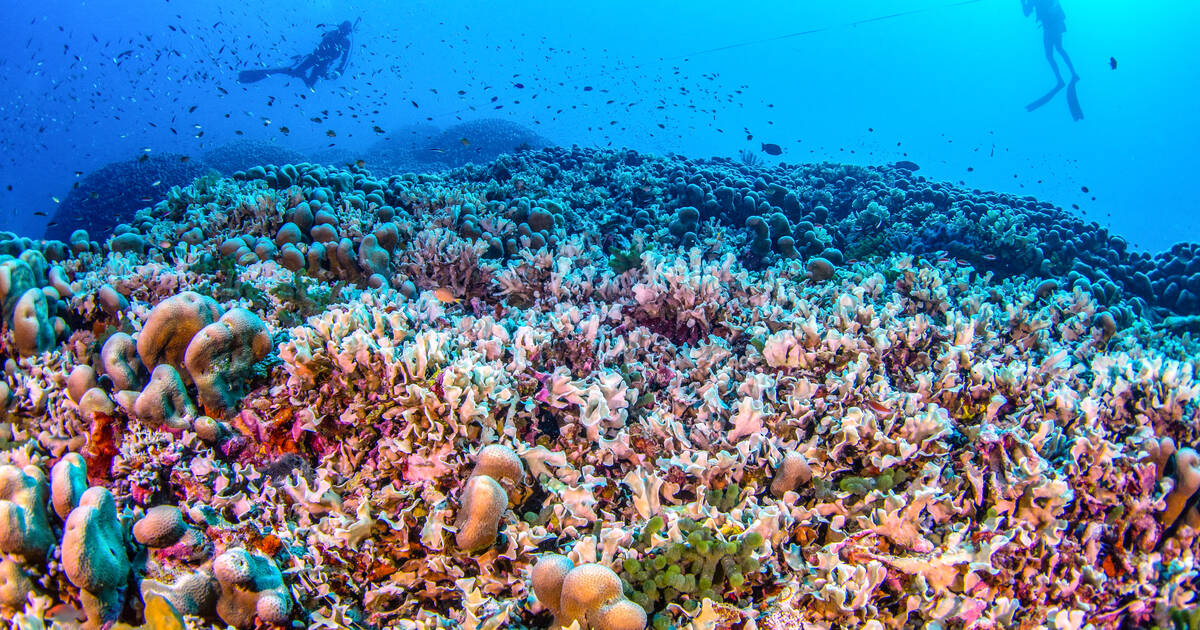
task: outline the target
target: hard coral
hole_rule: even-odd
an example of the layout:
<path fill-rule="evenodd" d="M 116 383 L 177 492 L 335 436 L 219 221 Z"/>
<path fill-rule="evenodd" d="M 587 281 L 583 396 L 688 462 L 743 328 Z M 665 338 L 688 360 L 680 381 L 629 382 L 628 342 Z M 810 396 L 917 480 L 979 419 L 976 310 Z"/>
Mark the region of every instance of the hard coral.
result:
<path fill-rule="evenodd" d="M 108 488 L 94 487 L 83 493 L 78 507 L 71 511 L 66 520 L 62 543 L 62 559 L 64 571 L 71 583 L 81 589 L 80 597 L 87 616 L 89 627 L 101 627 L 117 618 L 122 609 L 130 564 L 126 551 L 123 525 L 118 518 L 113 497 Z"/>
<path fill-rule="evenodd" d="M 286 624 L 290 619 L 292 602 L 291 597 L 274 562 L 268 558 L 241 548 L 226 550 L 213 561 L 212 570 L 220 585 L 221 592 L 216 608 L 217 613 L 224 622 L 238 628 L 249 628 L 255 625 L 256 620 L 269 624 Z"/>
<path fill-rule="evenodd" d="M 556 554 L 547 554 L 540 559 L 533 569 L 533 586 L 539 601 L 555 613 L 555 627 L 564 627 L 576 622 L 582 630 L 643 630 L 647 624 L 646 613 L 641 607 L 623 597 L 621 578 L 609 568 L 598 564 L 587 564 L 572 566 L 571 560 Z"/>
<path fill-rule="evenodd" d="M 210 413 L 230 415 L 245 392 L 245 383 L 253 374 L 253 365 L 265 357 L 271 352 L 271 338 L 266 326 L 258 316 L 246 309 L 235 308 L 223 315 L 220 320 L 201 329 L 188 345 L 184 362 L 197 387 L 200 401 Z"/>

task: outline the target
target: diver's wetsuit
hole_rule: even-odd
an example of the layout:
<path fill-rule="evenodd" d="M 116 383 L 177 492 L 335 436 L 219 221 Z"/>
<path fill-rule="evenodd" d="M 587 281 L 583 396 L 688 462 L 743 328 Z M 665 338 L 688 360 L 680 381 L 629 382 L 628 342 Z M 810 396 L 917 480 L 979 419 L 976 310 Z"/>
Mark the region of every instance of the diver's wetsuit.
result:
<path fill-rule="evenodd" d="M 1054 58 L 1054 51 L 1058 50 L 1071 73 L 1073 81 L 1078 77 L 1063 46 L 1063 35 L 1067 31 L 1065 13 L 1059 0 L 1022 0 L 1024 11 L 1027 16 L 1035 10 L 1037 19 L 1043 28 L 1045 55 L 1059 83 L 1063 84 L 1063 80 Z"/>
<path fill-rule="evenodd" d="M 340 62 L 335 71 L 338 75 L 344 73 L 349 61 L 349 57 L 352 47 L 351 37 L 354 27 L 348 20 L 340 24 L 337 29 L 325 33 L 316 49 L 292 65 L 274 68 L 244 70 L 239 73 L 238 80 L 243 83 L 253 83 L 275 74 L 284 74 L 300 78 L 304 81 L 307 87 L 312 88 L 320 78 L 330 78 L 330 66 L 340 58 Z"/>
<path fill-rule="evenodd" d="M 315 50 L 289 69 L 289 74 L 301 78 L 310 89 L 317 80 L 326 77 L 329 73 L 330 66 L 340 57 L 341 61 L 336 71 L 339 75 L 344 71 L 348 63 L 351 46 L 350 35 L 352 28 L 349 22 L 343 22 L 339 28 L 326 33 Z"/>

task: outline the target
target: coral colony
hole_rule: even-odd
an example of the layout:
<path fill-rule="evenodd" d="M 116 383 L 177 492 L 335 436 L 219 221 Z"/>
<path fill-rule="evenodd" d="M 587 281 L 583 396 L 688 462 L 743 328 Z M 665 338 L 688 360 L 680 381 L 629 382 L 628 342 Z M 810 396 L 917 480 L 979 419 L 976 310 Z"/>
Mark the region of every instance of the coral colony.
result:
<path fill-rule="evenodd" d="M 1169 628 L 1194 624 L 1199 483 L 1196 368 L 1200 258 L 1184 244 L 1156 258 L 1130 251 L 1120 238 L 1033 199 L 963 190 L 916 176 L 912 164 L 867 168 L 833 164 L 763 167 L 736 160 L 699 161 L 608 150 L 529 150 L 434 175 L 373 176 L 361 167 L 260 166 L 175 187 L 99 242 L 80 230 L 64 241 L 4 237 L 0 262 L 4 370 L 0 385 L 0 617 L 16 628 L 505 628 L 599 630 L 755 628 Z"/>

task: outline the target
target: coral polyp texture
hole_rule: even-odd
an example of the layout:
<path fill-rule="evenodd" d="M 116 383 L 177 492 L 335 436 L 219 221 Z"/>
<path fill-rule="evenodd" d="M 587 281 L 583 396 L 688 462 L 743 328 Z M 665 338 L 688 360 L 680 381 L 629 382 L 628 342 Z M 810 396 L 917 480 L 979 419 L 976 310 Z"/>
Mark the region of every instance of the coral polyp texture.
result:
<path fill-rule="evenodd" d="M 1129 628 L 1183 623 L 1196 596 L 1200 485 L 1197 373 L 1199 247 L 1184 243 L 1156 257 L 1133 251 L 1118 237 L 1037 200 L 961 189 L 915 176 L 911 169 L 824 164 L 771 167 L 606 150 L 546 149 L 439 173 L 376 177 L 361 167 L 262 165 L 178 187 L 98 240 L 78 231 L 66 243 L 0 235 L 4 370 L 0 380 L 0 615 L 20 629 L 77 624 L 87 627 L 546 628 L 597 630 L 756 628 Z"/>

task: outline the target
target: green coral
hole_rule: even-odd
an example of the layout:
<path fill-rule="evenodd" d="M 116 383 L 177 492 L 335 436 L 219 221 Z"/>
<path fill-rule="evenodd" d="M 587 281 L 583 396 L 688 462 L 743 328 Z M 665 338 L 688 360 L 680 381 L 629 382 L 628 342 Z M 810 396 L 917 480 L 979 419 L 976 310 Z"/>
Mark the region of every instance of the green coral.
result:
<path fill-rule="evenodd" d="M 746 577 L 762 572 L 762 567 L 752 553 L 764 542 L 762 536 L 756 532 L 749 532 L 732 540 L 685 517 L 677 525 L 685 540 L 676 543 L 655 540 L 667 525 L 661 517 L 656 516 L 647 523 L 638 537 L 640 558 L 626 558 L 620 568 L 620 576 L 633 588 L 629 598 L 650 613 L 652 626 L 656 628 L 670 627 L 671 619 L 666 610 L 667 604 L 676 603 L 693 612 L 705 598 L 717 601 L 738 597 L 748 590 Z M 729 503 L 727 497 L 737 493 L 717 490 L 721 504 Z"/>
<path fill-rule="evenodd" d="M 276 311 L 280 323 L 289 327 L 299 325 L 311 316 L 325 311 L 328 306 L 339 300 L 345 287 L 345 283 L 339 282 L 329 286 L 305 273 L 303 269 L 293 273 L 293 282 L 283 283 L 270 290 L 270 294 L 280 302 L 280 306 Z"/>
<path fill-rule="evenodd" d="M 615 273 L 621 274 L 631 269 L 637 268 L 641 266 L 642 255 L 647 252 L 653 250 L 653 247 L 646 247 L 635 241 L 629 248 L 624 250 L 614 247 L 609 248 L 610 257 L 609 262 L 611 267 Z"/>

